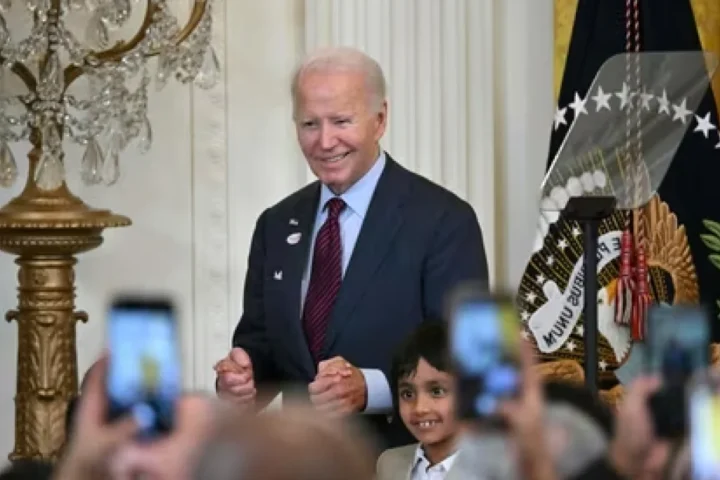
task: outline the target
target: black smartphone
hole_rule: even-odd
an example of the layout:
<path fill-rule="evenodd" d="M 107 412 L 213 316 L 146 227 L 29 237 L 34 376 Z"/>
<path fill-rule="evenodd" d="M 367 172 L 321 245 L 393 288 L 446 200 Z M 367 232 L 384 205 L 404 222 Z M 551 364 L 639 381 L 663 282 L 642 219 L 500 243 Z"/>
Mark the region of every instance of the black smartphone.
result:
<path fill-rule="evenodd" d="M 458 381 L 458 415 L 463 419 L 488 418 L 497 417 L 497 410 L 501 400 L 518 395 L 521 384 L 520 351 L 520 323 L 514 303 L 511 296 L 487 293 L 487 288 L 479 284 L 469 284 L 460 287 L 449 296 L 448 318 L 451 325 L 450 350 Z"/>
<path fill-rule="evenodd" d="M 706 369 L 709 363 L 710 321 L 708 309 L 701 305 L 679 305 L 667 306 L 653 305 L 648 312 L 647 331 L 648 343 L 646 365 L 648 373 L 658 375 L 662 378 L 663 388 L 650 398 L 650 408 L 654 421 L 657 435 L 664 438 L 677 438 L 685 435 L 687 429 L 686 386 L 693 375 Z"/>
<path fill-rule="evenodd" d="M 174 305 L 167 297 L 123 296 L 115 299 L 110 306 L 107 324 L 107 341 L 109 349 L 109 361 L 106 388 L 109 405 L 108 411 L 110 421 L 129 415 L 133 416 L 139 427 L 139 438 L 150 439 L 169 433 L 173 428 L 175 405 L 181 393 L 182 385 L 178 332 L 178 322 Z"/>

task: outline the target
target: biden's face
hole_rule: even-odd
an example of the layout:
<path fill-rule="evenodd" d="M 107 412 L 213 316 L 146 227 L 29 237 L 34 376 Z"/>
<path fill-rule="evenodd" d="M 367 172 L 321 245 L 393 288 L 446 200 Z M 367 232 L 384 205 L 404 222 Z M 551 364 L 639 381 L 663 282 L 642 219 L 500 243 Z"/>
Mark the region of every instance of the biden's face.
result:
<path fill-rule="evenodd" d="M 336 194 L 344 193 L 371 168 L 379 154 L 379 141 L 385 132 L 387 107 L 384 103 L 380 108 L 371 108 L 371 93 L 368 89 L 363 74 L 354 72 L 309 72 L 301 75 L 298 83 L 295 114 L 296 129 L 300 147 L 313 173 Z"/>

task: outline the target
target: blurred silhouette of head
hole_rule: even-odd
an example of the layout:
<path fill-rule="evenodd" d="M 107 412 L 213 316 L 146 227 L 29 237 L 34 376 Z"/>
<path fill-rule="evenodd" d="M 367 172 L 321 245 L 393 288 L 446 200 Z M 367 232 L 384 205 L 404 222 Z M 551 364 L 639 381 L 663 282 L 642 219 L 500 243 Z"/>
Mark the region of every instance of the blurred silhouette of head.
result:
<path fill-rule="evenodd" d="M 0 472 L 0 480 L 51 480 L 53 472 L 53 465 L 48 462 L 37 460 L 17 460 Z"/>

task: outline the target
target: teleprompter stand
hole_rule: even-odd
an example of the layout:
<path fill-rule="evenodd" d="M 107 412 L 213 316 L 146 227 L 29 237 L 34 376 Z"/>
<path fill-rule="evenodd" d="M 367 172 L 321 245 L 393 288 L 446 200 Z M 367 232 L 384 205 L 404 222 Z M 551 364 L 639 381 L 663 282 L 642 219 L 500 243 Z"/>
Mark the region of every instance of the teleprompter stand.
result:
<path fill-rule="evenodd" d="M 719 63 L 715 55 L 700 51 L 654 52 L 629 52 L 611 57 L 601 67 L 587 91 L 587 99 L 601 98 L 607 92 L 618 92 L 617 98 L 575 116 L 541 185 L 541 210 L 548 212 L 562 212 L 565 218 L 577 221 L 584 229 L 584 358 L 585 381 L 591 392 L 598 393 L 598 308 L 597 303 L 598 281 L 598 244 L 600 223 L 618 210 L 629 211 L 643 207 L 650 201 L 662 182 L 691 122 L 677 122 L 646 102 L 653 99 L 653 106 L 666 97 L 672 105 L 685 105 L 688 112 L 694 112 L 710 88 L 710 81 Z M 628 93 L 627 65 L 633 66 L 634 77 L 630 87 L 633 91 Z"/>
<path fill-rule="evenodd" d="M 569 199 L 563 212 L 566 218 L 580 223 L 583 227 L 584 247 L 584 260 L 583 264 L 584 272 L 584 304 L 583 308 L 584 324 L 584 348 L 585 356 L 584 369 L 586 386 L 596 396 L 598 392 L 598 308 L 597 302 L 598 278 L 597 268 L 598 264 L 598 246 L 599 226 L 602 221 L 612 215 L 617 203 L 615 197 L 607 196 L 595 196 L 591 197 L 573 197 Z"/>

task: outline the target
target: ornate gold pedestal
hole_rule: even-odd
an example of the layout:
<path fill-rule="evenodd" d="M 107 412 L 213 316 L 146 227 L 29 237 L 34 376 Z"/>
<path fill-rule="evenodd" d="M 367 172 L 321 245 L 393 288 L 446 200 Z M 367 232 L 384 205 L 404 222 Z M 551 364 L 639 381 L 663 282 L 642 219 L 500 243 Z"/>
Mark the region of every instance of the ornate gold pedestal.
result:
<path fill-rule="evenodd" d="M 15 407 L 15 448 L 9 456 L 11 460 L 23 458 L 56 459 L 65 439 L 65 417 L 68 401 L 78 391 L 75 326 L 77 320 L 87 321 L 87 315 L 81 311 L 75 311 L 74 276 L 75 255 L 97 248 L 102 242 L 102 229 L 130 225 L 130 220 L 106 210 L 97 210 L 90 208 L 68 190 L 65 184 L 55 191 L 47 192 L 38 189 L 33 180 L 39 154 L 35 149 L 30 154 L 30 171 L 24 192 L 0 209 L 0 250 L 18 256 L 18 309 L 6 312 L 6 320 L 18 322 L 18 353 Z"/>

